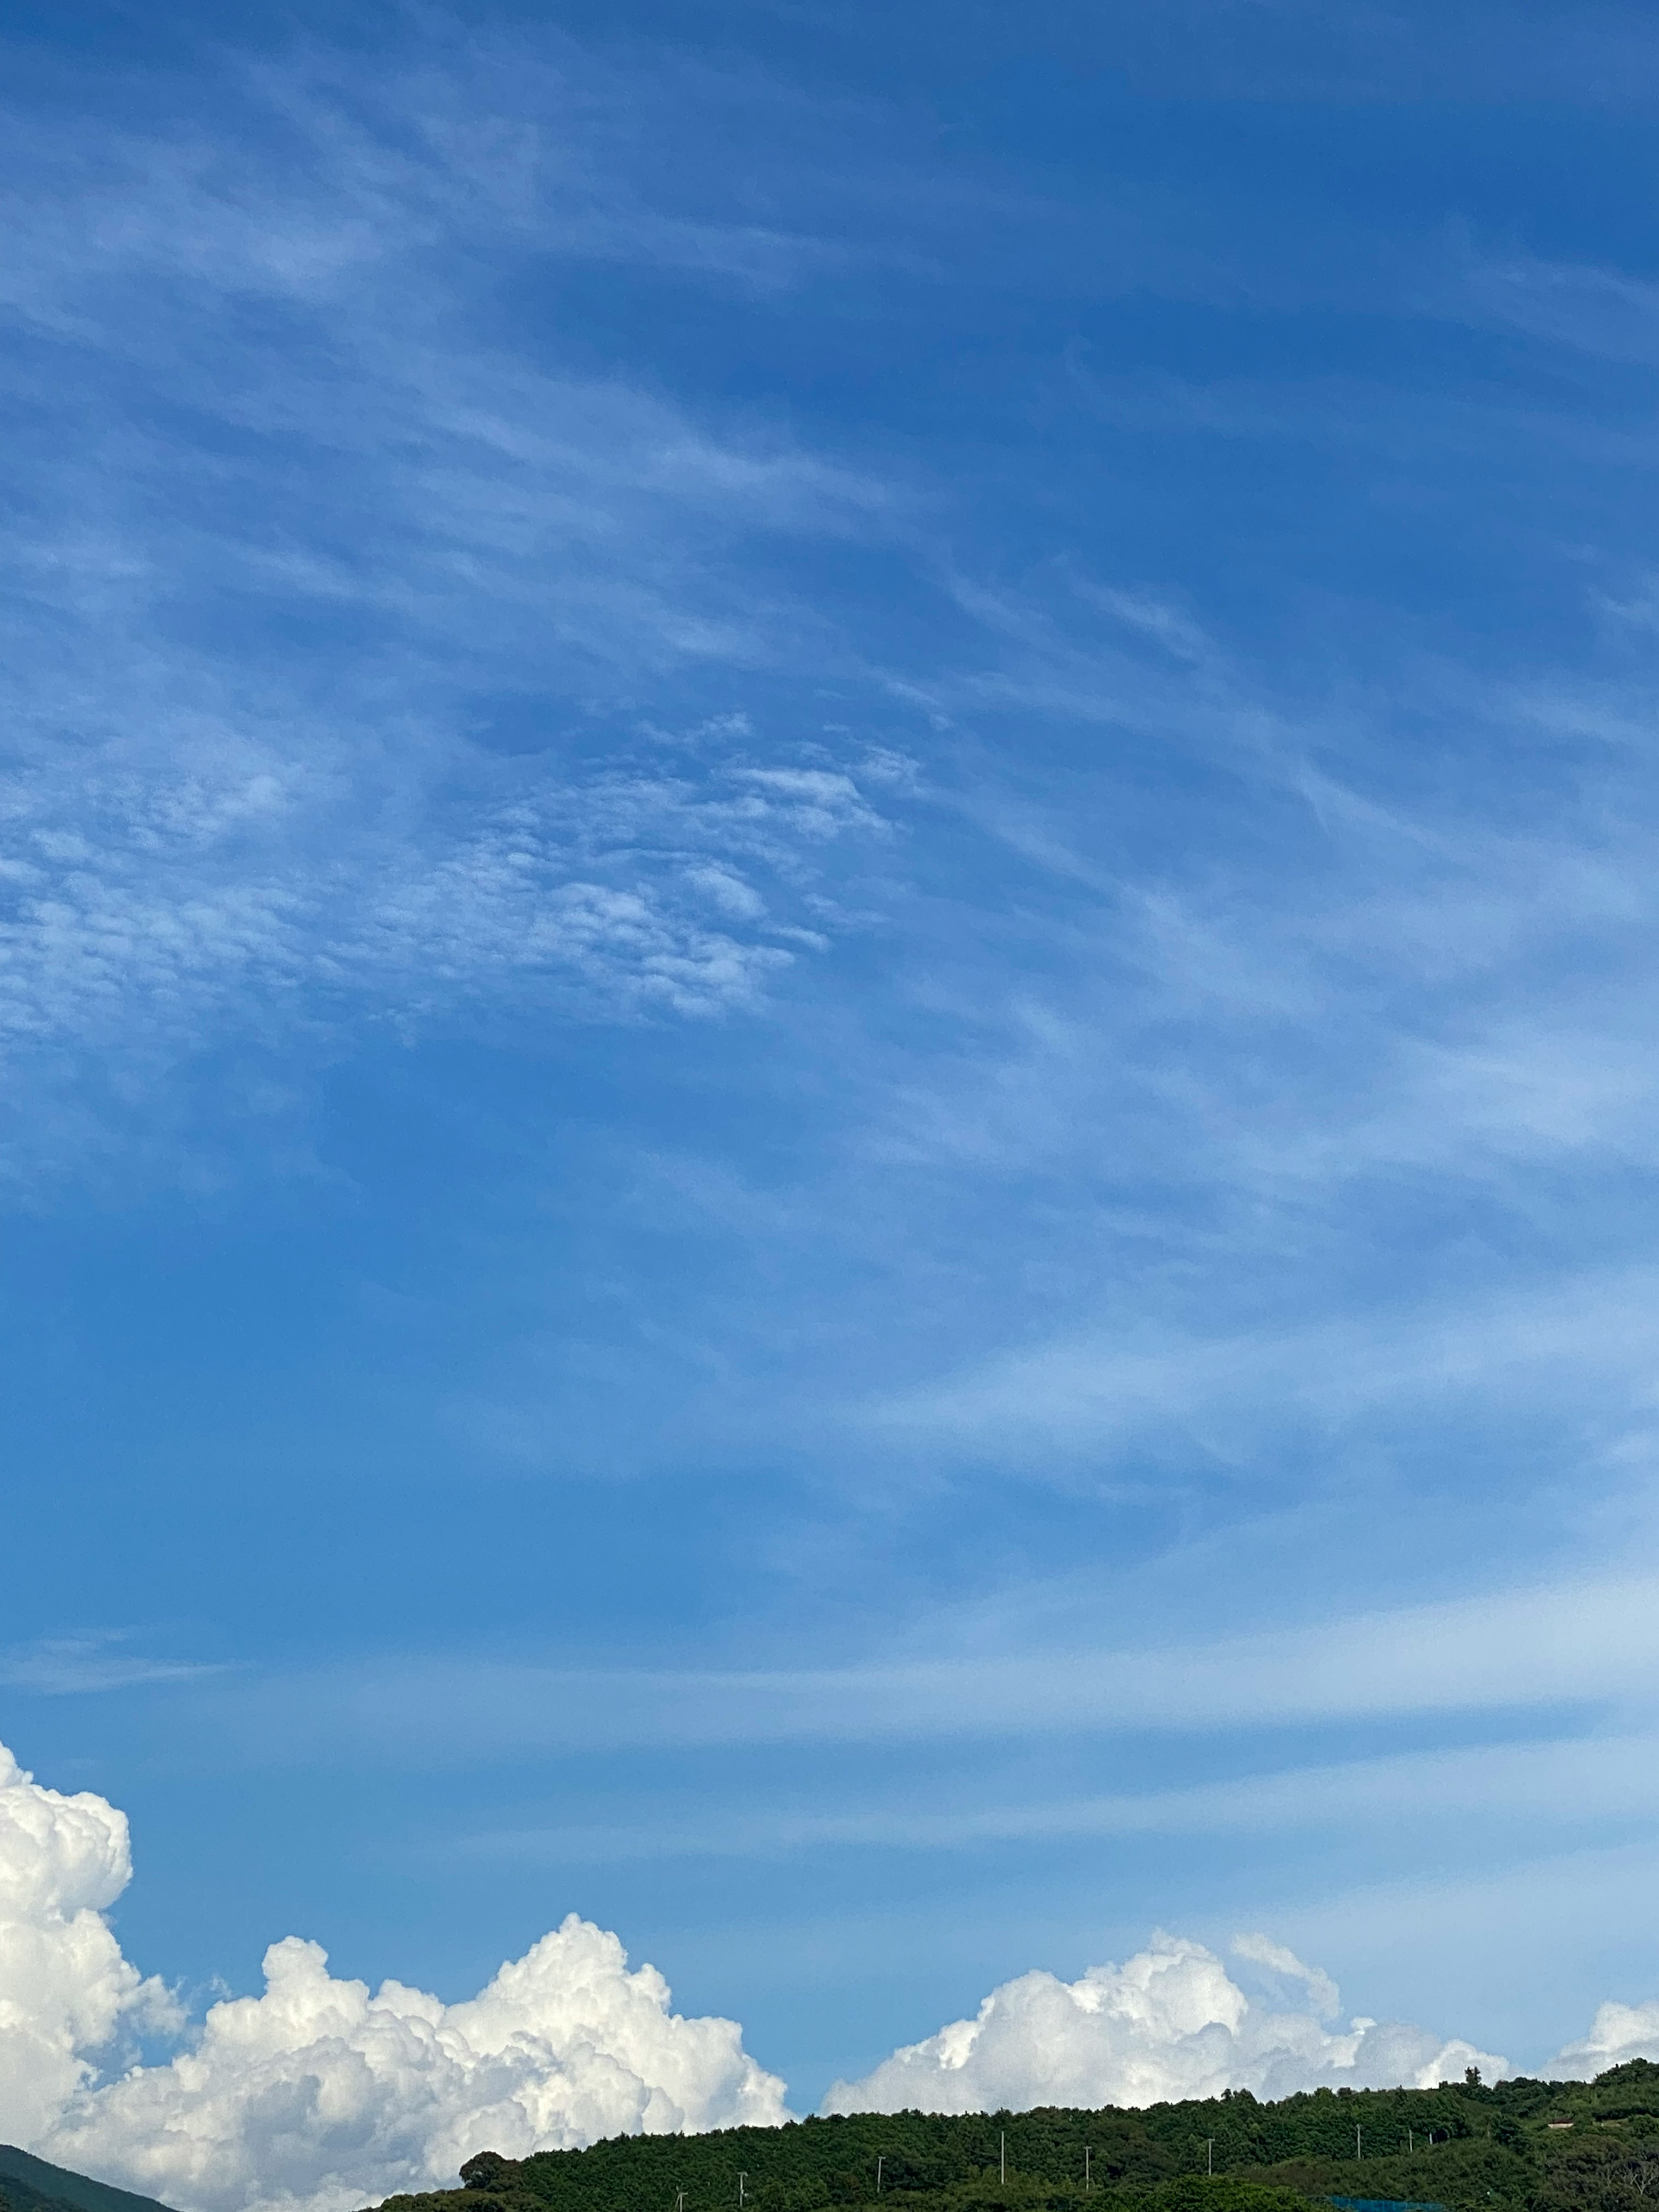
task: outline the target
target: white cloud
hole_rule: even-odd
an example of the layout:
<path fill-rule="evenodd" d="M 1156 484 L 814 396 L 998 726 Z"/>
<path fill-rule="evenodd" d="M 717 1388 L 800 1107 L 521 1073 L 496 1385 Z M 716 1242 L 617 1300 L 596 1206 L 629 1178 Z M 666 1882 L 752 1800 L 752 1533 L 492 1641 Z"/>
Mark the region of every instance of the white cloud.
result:
<path fill-rule="evenodd" d="M 1337 1986 L 1327 1972 L 1302 1962 L 1290 1948 L 1258 1932 L 1235 1937 L 1231 1948 L 1235 1956 L 1304 1984 L 1316 2012 L 1325 2020 L 1334 2016 L 1340 2009 L 1340 1993 Z"/>
<path fill-rule="evenodd" d="M 0 1747 L 0 2137 L 196 2212 L 301 2206 L 339 2212 L 396 2190 L 452 2185 L 464 2160 L 485 2147 L 515 2155 L 631 2131 L 665 2132 L 782 2121 L 784 2085 L 746 2055 L 735 2022 L 673 2014 L 667 1983 L 650 1965 L 631 1970 L 619 1938 L 572 1914 L 467 2002 L 453 2004 L 390 1980 L 378 1990 L 331 1976 L 319 1947 L 291 1936 L 269 1948 L 264 1995 L 216 2003 L 193 2039 L 167 2063 L 141 2065 L 100 2083 L 94 2066 L 119 2056 L 123 2027 L 183 2032 L 174 2002 L 125 1959 L 104 1915 L 131 1873 L 125 1817 L 97 1795 L 64 1796 L 36 1784 Z"/>
<path fill-rule="evenodd" d="M 917 2044 L 900 2048 L 860 2081 L 836 2083 L 824 2101 L 829 2112 L 918 2109 L 956 2112 L 1056 2104 L 1139 2106 L 1243 2087 L 1269 2098 L 1315 2086 L 1431 2086 L 1475 2064 L 1490 2077 L 1506 2069 L 1504 2059 L 1413 2026 L 1354 2018 L 1345 2030 L 1328 2028 L 1311 2012 L 1274 2012 L 1246 1995 L 1217 1955 L 1196 1942 L 1161 1936 L 1122 1965 L 1092 1967 L 1071 1984 L 1039 1970 L 994 1990 L 972 2020 L 957 2021 Z M 1239 1954 L 1304 1984 L 1322 2010 L 1337 1997 L 1329 1978 L 1262 1937 L 1245 1937 L 1234 1947 Z"/>
<path fill-rule="evenodd" d="M 302 2206 L 337 2212 L 396 2190 L 452 2185 L 463 2161 L 485 2148 L 515 2156 L 631 2132 L 665 2133 L 783 2120 L 783 2084 L 745 2054 L 734 2022 L 671 2014 L 667 1983 L 648 1965 L 630 1972 L 619 1939 L 573 1914 L 468 2002 L 453 2005 L 391 1980 L 378 1990 L 331 1976 L 320 1947 L 290 1936 L 266 1952 L 264 1994 L 214 2005 L 194 2048 L 78 2099 L 36 2148 L 198 2212 Z"/>
<path fill-rule="evenodd" d="M 125 2026 L 167 2024 L 174 2016 L 171 2001 L 159 1982 L 143 1980 L 125 1958 L 102 1914 L 131 1878 L 126 1818 L 101 1798 L 88 1792 L 68 1796 L 38 1784 L 0 1745 L 0 2133 L 27 2141 L 38 2135 L 92 2075 L 91 2055 L 106 2051 Z"/>
<path fill-rule="evenodd" d="M 1659 2000 L 1632 2005 L 1612 2001 L 1598 2007 L 1588 2037 L 1564 2046 L 1549 2069 L 1552 2075 L 1588 2079 L 1608 2068 L 1634 2058 L 1659 2059 Z"/>

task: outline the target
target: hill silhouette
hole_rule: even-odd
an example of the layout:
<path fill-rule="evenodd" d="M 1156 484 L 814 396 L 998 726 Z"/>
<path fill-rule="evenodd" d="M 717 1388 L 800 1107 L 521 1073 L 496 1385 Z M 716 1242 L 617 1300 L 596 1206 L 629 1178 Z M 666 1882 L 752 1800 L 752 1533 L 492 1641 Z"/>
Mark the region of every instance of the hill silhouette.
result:
<path fill-rule="evenodd" d="M 52 2164 L 15 2147 L 0 2144 L 0 2203 L 9 2212 L 168 2212 L 168 2209 L 154 2199 L 106 2185 Z"/>
<path fill-rule="evenodd" d="M 514 2160 L 486 2152 L 467 2162 L 460 2189 L 392 2197 L 382 2212 L 818 2212 L 818 2207 L 865 2208 L 865 2212 L 1297 2212 L 1408 2206 L 1467 2212 L 1659 2212 L 1659 2064 L 1635 2060 L 1585 2082 L 1465 2080 L 1430 2090 L 1317 2090 L 1267 2103 L 1246 2091 L 1137 2109 L 1044 2109 L 984 2115 L 862 2114 L 695 2136 L 631 2136 Z"/>

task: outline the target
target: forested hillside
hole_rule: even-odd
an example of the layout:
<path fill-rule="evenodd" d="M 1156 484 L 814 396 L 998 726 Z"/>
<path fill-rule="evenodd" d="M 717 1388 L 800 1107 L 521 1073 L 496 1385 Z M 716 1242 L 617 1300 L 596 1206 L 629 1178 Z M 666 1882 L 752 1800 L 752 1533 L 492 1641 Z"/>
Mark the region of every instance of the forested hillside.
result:
<path fill-rule="evenodd" d="M 0 2144 L 0 2212 L 167 2212 L 167 2208 L 149 2198 L 104 2184 L 54 2165 L 10 2145 Z"/>
<path fill-rule="evenodd" d="M 1638 2060 L 1583 2084 L 1521 2080 L 1486 2086 L 1476 2076 L 1431 2091 L 1316 2091 L 1266 2104 L 1247 2092 L 1138 2110 L 1059 2110 L 948 2118 L 914 2112 L 810 2119 L 780 2129 L 750 2128 L 701 2136 L 635 2136 L 514 2161 L 487 2153 L 469 2161 L 461 2190 L 390 2198 L 384 2212 L 816 2212 L 818 2207 L 868 2207 L 873 2212 L 1306 2212 L 1310 2203 L 1431 2204 L 1462 2212 L 1635 2212 L 1649 2199 L 1659 2212 L 1659 2065 Z"/>

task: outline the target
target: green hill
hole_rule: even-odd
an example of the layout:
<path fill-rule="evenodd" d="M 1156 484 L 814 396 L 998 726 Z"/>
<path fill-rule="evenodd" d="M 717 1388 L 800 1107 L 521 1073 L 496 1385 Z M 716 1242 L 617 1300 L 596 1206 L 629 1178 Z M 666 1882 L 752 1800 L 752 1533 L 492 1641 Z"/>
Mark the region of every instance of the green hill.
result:
<path fill-rule="evenodd" d="M 468 2162 L 459 2190 L 390 2197 L 382 2212 L 818 2212 L 818 2207 L 866 2208 L 867 2212 L 1309 2212 L 1309 2207 L 1434 2206 L 1446 2212 L 1659 2212 L 1659 2065 L 1638 2060 L 1583 2084 L 1521 2080 L 1486 2086 L 1475 2076 L 1431 2091 L 1313 2091 L 1267 2104 L 1246 2092 L 1135 2110 L 1050 2109 L 954 2118 L 908 2112 L 829 2118 L 696 2136 L 632 2136 L 514 2161 L 486 2152 Z"/>
<path fill-rule="evenodd" d="M 52 2165 L 10 2145 L 0 2145 L 0 2201 L 12 2212 L 169 2212 L 156 2201 L 104 2184 Z"/>

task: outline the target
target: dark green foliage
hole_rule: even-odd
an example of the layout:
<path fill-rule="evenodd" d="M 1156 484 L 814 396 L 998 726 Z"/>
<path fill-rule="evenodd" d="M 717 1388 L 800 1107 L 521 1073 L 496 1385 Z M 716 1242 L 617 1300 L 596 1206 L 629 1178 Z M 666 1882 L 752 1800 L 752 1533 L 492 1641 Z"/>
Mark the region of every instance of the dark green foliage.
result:
<path fill-rule="evenodd" d="M 2 2203 L 12 2212 L 167 2212 L 156 2201 L 94 2180 L 40 2159 L 13 2146 L 0 2144 L 0 2185 L 5 2192 Z"/>
<path fill-rule="evenodd" d="M 746 2212 L 817 2212 L 857 2207 L 863 2212 L 1313 2212 L 1334 2197 L 1445 2208 L 1443 2212 L 1659 2212 L 1659 2066 L 1640 2060 L 1611 2070 L 1593 2083 L 1482 2082 L 1475 2072 L 1431 2091 L 1320 2089 L 1265 2104 L 1246 2091 L 1131 2111 L 1058 2109 L 951 2118 L 915 2112 L 811 2119 L 779 2129 L 747 2128 L 696 2136 L 630 2136 L 514 2161 L 488 2152 L 468 2162 L 461 2190 L 390 2198 L 383 2212 L 673 2212 L 683 2191 L 685 2212 L 738 2212 L 740 2174 Z M 1083 2189 L 1085 2146 L 1092 2188 Z"/>

